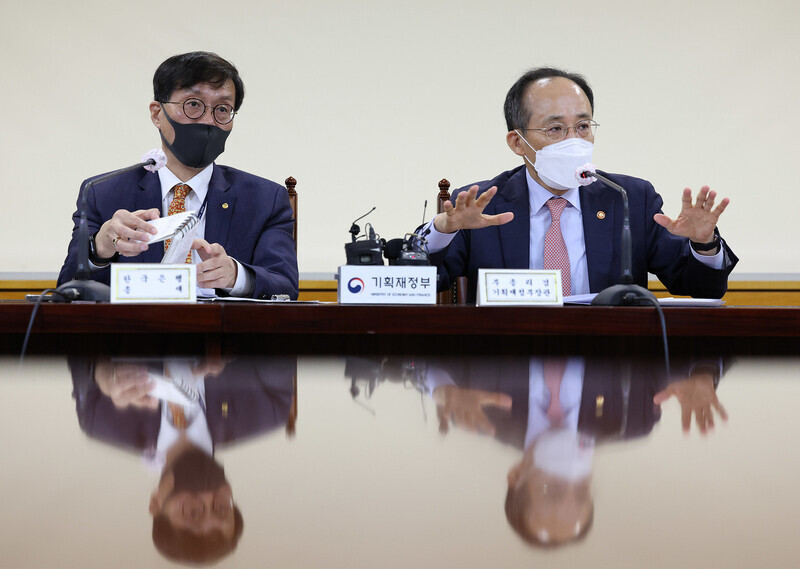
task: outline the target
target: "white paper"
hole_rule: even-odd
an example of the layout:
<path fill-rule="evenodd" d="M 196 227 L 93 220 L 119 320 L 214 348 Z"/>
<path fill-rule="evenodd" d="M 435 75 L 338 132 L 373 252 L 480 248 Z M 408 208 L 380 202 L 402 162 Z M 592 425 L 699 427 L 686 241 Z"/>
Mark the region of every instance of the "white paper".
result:
<path fill-rule="evenodd" d="M 159 218 L 146 222 L 150 225 L 156 228 L 158 233 L 150 237 L 148 244 L 156 243 L 172 237 L 178 229 L 196 214 L 193 210 L 179 213 L 166 217 Z"/>
<path fill-rule="evenodd" d="M 721 306 L 726 302 L 720 299 L 694 298 L 678 298 L 669 297 L 665 298 L 661 298 L 657 299 L 660 305 L 665 306 L 703 306 L 710 307 Z"/>

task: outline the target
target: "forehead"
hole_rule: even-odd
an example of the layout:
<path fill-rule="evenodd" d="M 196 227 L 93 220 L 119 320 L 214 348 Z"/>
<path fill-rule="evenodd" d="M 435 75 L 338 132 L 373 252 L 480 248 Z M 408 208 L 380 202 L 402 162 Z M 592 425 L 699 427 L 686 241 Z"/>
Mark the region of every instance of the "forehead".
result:
<path fill-rule="evenodd" d="M 563 77 L 550 77 L 535 81 L 527 86 L 523 99 L 524 103 L 530 114 L 530 122 L 537 125 L 555 120 L 578 120 L 592 117 L 591 106 L 587 96 L 577 84 L 570 80 Z"/>
<path fill-rule="evenodd" d="M 195 97 L 199 98 L 205 102 L 216 101 L 226 101 L 233 102 L 235 98 L 235 86 L 231 80 L 227 80 L 221 85 L 206 83 L 198 83 L 194 85 L 175 90 L 172 95 L 172 98 L 184 98 Z"/>

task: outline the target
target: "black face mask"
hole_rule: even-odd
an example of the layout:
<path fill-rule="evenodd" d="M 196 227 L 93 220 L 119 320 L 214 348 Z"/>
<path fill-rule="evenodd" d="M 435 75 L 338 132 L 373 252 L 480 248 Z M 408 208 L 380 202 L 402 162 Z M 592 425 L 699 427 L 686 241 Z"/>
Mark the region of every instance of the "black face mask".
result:
<path fill-rule="evenodd" d="M 225 142 L 231 131 L 224 130 L 215 125 L 196 123 L 183 124 L 172 120 L 162 107 L 163 114 L 167 119 L 176 134 L 172 144 L 167 142 L 161 132 L 161 138 L 165 145 L 180 162 L 186 166 L 194 168 L 204 168 L 213 162 L 225 149 Z"/>
<path fill-rule="evenodd" d="M 211 457 L 202 451 L 194 449 L 188 451 L 178 458 L 173 465 L 174 483 L 174 492 L 184 491 L 197 492 L 214 490 L 226 483 L 224 469 Z"/>

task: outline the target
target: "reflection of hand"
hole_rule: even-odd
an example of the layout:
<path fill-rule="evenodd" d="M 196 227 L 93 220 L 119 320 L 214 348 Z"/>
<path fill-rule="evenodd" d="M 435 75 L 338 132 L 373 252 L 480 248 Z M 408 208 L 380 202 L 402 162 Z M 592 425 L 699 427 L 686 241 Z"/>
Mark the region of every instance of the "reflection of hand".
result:
<path fill-rule="evenodd" d="M 682 412 L 682 424 L 684 432 L 689 432 L 691 423 L 692 414 L 695 414 L 697 426 L 701 433 L 705 434 L 714 427 L 714 408 L 724 421 L 728 421 L 728 415 L 724 408 L 719 402 L 714 387 L 713 377 L 707 373 L 694 374 L 691 378 L 674 382 L 664 390 L 656 394 L 654 398 L 654 403 L 660 405 L 674 395 L 680 404 Z"/>
<path fill-rule="evenodd" d="M 494 435 L 495 428 L 483 411 L 483 407 L 488 406 L 498 407 L 507 411 L 511 409 L 512 401 L 509 395 L 500 393 L 471 389 L 463 389 L 450 385 L 436 387 L 433 396 L 434 400 L 437 404 L 437 413 L 441 433 L 446 434 L 449 429 L 449 422 L 468 431 Z"/>
<path fill-rule="evenodd" d="M 697 195 L 696 202 L 692 203 L 692 189 L 686 188 L 683 193 L 682 200 L 682 209 L 675 221 L 663 214 L 655 214 L 654 220 L 675 235 L 688 238 L 695 243 L 710 243 L 714 238 L 714 232 L 718 219 L 729 203 L 729 198 L 725 198 L 714 208 L 716 192 L 710 190 L 708 186 L 703 186 Z M 716 250 L 702 253 L 709 255 L 715 254 Z"/>
<path fill-rule="evenodd" d="M 481 228 L 493 225 L 499 225 L 507 223 L 513 219 L 514 214 L 510 212 L 501 213 L 496 215 L 486 215 L 483 211 L 497 191 L 497 187 L 493 186 L 476 198 L 479 186 L 475 185 L 466 191 L 460 192 L 456 198 L 455 204 L 446 200 L 443 205 L 443 212 L 434 218 L 434 225 L 437 231 L 444 233 L 452 233 L 461 229 L 472 229 Z"/>
<path fill-rule="evenodd" d="M 96 363 L 94 375 L 96 382 L 103 393 L 110 398 L 117 408 L 136 407 L 140 408 L 157 409 L 159 401 L 148 394 L 155 384 L 148 379 L 148 371 L 146 365 L 126 364 L 115 364 L 111 362 L 105 361 Z"/>

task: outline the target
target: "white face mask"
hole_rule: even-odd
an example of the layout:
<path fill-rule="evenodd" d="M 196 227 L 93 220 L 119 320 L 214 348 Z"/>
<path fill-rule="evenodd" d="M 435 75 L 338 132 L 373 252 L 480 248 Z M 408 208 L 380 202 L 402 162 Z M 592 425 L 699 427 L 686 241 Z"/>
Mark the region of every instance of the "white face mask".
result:
<path fill-rule="evenodd" d="M 532 162 L 525 156 L 526 160 L 532 165 L 543 182 L 551 188 L 558 190 L 568 190 L 580 186 L 575 171 L 592 161 L 593 143 L 581 138 L 570 138 L 544 147 L 537 152 L 521 134 L 518 130 L 514 130 L 522 139 L 536 154 L 536 162 Z"/>
<path fill-rule="evenodd" d="M 573 482 L 584 479 L 591 474 L 592 460 L 594 447 L 593 440 L 567 429 L 544 432 L 536 442 L 533 455 L 534 465 L 540 469 L 554 476 Z"/>

